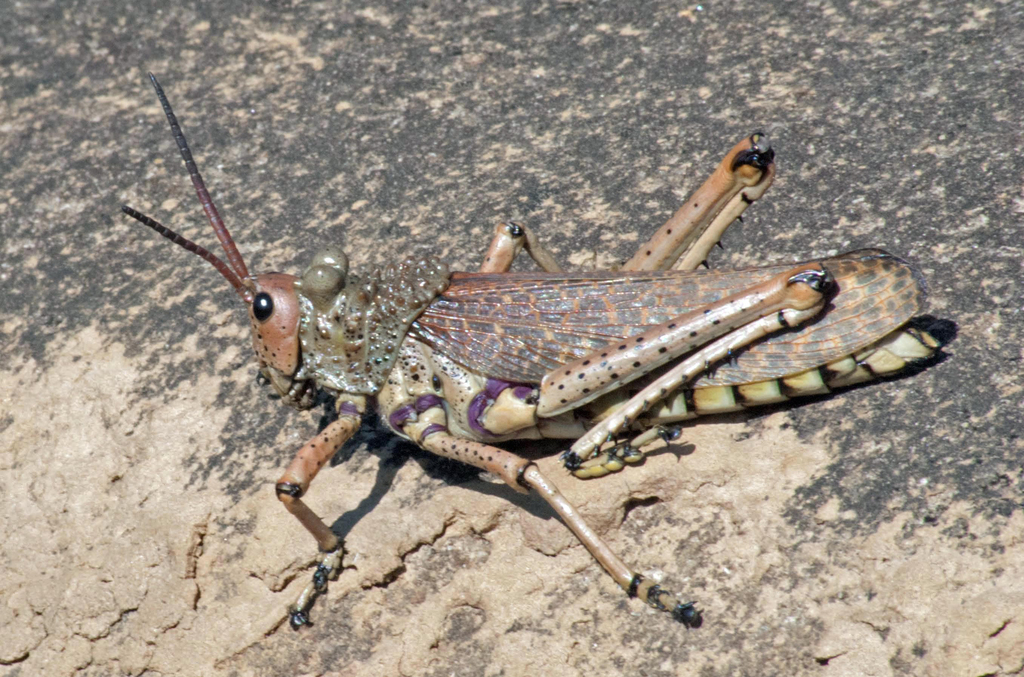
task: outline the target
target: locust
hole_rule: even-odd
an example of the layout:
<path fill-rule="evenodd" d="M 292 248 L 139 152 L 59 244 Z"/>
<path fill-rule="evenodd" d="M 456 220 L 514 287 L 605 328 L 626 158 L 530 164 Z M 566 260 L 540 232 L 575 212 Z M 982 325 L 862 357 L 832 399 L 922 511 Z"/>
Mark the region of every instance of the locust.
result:
<path fill-rule="evenodd" d="M 597 477 L 643 461 L 645 446 L 678 437 L 681 422 L 698 415 L 723 413 L 814 395 L 900 373 L 932 359 L 942 348 L 943 338 L 915 319 L 925 297 L 924 280 L 911 264 L 879 249 L 860 250 L 813 261 L 734 270 L 700 268 L 726 228 L 769 188 L 775 175 L 775 154 L 765 134 L 755 133 L 735 144 L 706 181 L 663 226 L 616 271 L 566 272 L 527 226 L 513 222 L 498 224 L 478 272 L 454 272 L 436 258 L 415 255 L 359 275 L 351 273 L 347 256 L 339 246 L 323 247 L 299 276 L 275 272 L 251 275 L 211 198 L 164 91 L 151 73 L 150 78 L 202 207 L 225 253 L 223 259 L 125 204 L 121 211 L 210 263 L 225 277 L 246 307 L 260 373 L 286 404 L 301 410 L 333 397 L 334 420 L 299 449 L 274 487 L 279 501 L 315 539 L 321 554 L 312 577 L 288 612 L 290 625 L 297 629 L 310 622 L 309 609 L 342 569 L 343 542 L 303 499 L 316 475 L 356 432 L 371 407 L 392 432 L 428 451 L 495 474 L 516 492 L 539 494 L 625 592 L 690 628 L 700 626 L 704 616 L 695 603 L 638 574 L 603 541 L 533 460 L 521 455 L 522 440 L 567 439 L 561 463 L 576 478 Z M 541 271 L 509 272 L 514 259 L 525 250 Z"/>

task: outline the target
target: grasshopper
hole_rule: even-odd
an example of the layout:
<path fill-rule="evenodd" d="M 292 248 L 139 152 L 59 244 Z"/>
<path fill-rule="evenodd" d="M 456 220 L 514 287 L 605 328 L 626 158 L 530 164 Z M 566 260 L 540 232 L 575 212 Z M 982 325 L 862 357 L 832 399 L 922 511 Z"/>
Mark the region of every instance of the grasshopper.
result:
<path fill-rule="evenodd" d="M 940 337 L 911 321 L 923 302 L 924 282 L 909 264 L 881 250 L 861 250 L 821 260 L 740 270 L 697 270 L 726 228 L 769 188 L 775 174 L 774 153 L 765 134 L 754 134 L 735 144 L 701 188 L 618 271 L 565 273 L 528 227 L 514 223 L 498 224 L 479 272 L 451 272 L 445 264 L 429 257 L 411 257 L 361 276 L 350 273 L 347 256 L 338 247 L 323 248 L 300 276 L 277 273 L 250 274 L 211 198 L 161 85 L 149 74 L 204 211 L 224 250 L 226 261 L 126 205 L 123 212 L 211 263 L 227 279 L 246 307 L 260 372 L 287 404 L 306 410 L 327 395 L 334 397 L 336 418 L 298 451 L 275 486 L 277 497 L 315 539 L 322 554 L 312 578 L 288 612 L 293 629 L 307 624 L 312 603 L 339 571 L 344 550 L 340 539 L 302 499 L 318 472 L 359 428 L 364 412 L 374 405 L 391 431 L 427 450 L 496 474 L 517 492 L 537 491 L 624 591 L 692 628 L 703 622 L 698 607 L 640 575 L 614 553 L 532 461 L 496 443 L 545 438 L 575 440 L 560 457 L 566 469 L 578 477 L 597 477 L 641 461 L 645 444 L 677 436 L 679 422 L 700 414 L 715 414 L 812 395 L 898 373 L 931 358 L 943 346 Z M 523 249 L 544 272 L 509 273 L 513 260 Z"/>

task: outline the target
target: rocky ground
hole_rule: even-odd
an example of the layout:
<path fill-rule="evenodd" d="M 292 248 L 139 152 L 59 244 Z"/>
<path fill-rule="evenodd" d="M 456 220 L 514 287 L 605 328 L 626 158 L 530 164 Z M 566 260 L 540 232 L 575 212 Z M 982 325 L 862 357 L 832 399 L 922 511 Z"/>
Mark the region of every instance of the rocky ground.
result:
<path fill-rule="evenodd" d="M 459 2 L 221 3 L 9 3 L 0 19 L 0 675 L 87 675 L 1008 675 L 1024 671 L 1022 280 L 1024 10 L 1014 2 L 757 3 Z M 690 631 L 624 597 L 540 500 L 391 438 L 372 419 L 314 484 L 308 500 L 346 539 L 345 572 L 313 609 L 313 626 L 295 634 L 284 610 L 307 579 L 316 549 L 274 498 L 273 483 L 297 446 L 316 431 L 318 417 L 288 411 L 257 384 L 242 311 L 216 271 L 119 215 L 124 201 L 213 246 L 145 72 L 161 76 L 214 195 L 253 269 L 298 272 L 321 245 L 343 242 L 358 269 L 411 252 L 442 255 L 460 270 L 477 266 L 494 223 L 515 217 L 534 227 L 562 260 L 582 269 L 615 265 L 676 208 L 738 138 L 761 128 L 770 131 L 780 157 L 776 186 L 725 239 L 710 265 L 733 268 L 878 246 L 915 261 L 931 283 L 929 312 L 960 326 L 947 358 L 918 375 L 810 402 L 701 423 L 637 468 L 591 483 L 564 477 L 549 447 L 529 447 L 599 532 L 631 562 L 698 598 L 707 620 Z"/>

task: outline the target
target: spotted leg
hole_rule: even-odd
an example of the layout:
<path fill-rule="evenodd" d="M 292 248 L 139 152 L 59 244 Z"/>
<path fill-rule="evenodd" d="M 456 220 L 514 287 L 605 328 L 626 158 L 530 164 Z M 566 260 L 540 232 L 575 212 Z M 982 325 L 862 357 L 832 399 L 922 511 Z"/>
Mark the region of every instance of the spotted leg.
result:
<path fill-rule="evenodd" d="M 362 414 L 365 410 L 365 398 L 358 396 L 346 396 L 338 400 L 338 418 L 311 440 L 301 447 L 275 486 L 277 495 L 286 508 L 316 539 L 320 550 L 323 554 L 310 582 L 301 593 L 289 611 L 291 628 L 297 629 L 308 622 L 308 611 L 318 593 L 325 591 L 329 580 L 337 576 L 344 551 L 340 540 L 323 521 L 301 499 L 318 472 L 359 428 Z"/>
<path fill-rule="evenodd" d="M 834 285 L 831 275 L 818 264 L 806 264 L 777 275 L 765 282 L 625 339 L 550 372 L 542 379 L 537 409 L 538 417 L 551 417 L 572 410 L 676 360 L 688 356 L 581 437 L 563 457 L 569 470 L 578 470 L 584 461 L 596 455 L 601 447 L 652 405 L 715 363 L 771 332 L 806 321 L 820 312 Z"/>
<path fill-rule="evenodd" d="M 611 439 L 649 410 L 653 404 L 664 399 L 681 386 L 702 373 L 711 365 L 770 333 L 798 325 L 820 313 L 824 300 L 807 309 L 784 309 L 751 322 L 695 352 L 647 386 L 627 402 L 616 409 L 613 414 L 596 425 L 574 443 L 571 449 L 563 455 L 566 465 L 580 477 L 594 477 L 616 469 L 613 458 L 610 463 L 601 462 L 600 458 L 590 460 L 599 462 L 580 463 L 579 459 L 595 456 L 604 442 Z M 635 452 L 646 441 L 642 435 L 633 442 L 625 453 Z M 637 459 L 628 458 L 627 463 Z"/>
<path fill-rule="evenodd" d="M 495 473 L 514 489 L 521 492 L 532 488 L 548 503 L 600 564 L 630 597 L 638 597 L 653 608 L 671 613 L 674 619 L 689 627 L 698 627 L 701 623 L 701 614 L 692 602 L 682 602 L 675 595 L 637 573 L 624 563 L 585 521 L 577 510 L 541 472 L 532 462 L 509 452 L 483 443 L 454 437 L 446 431 L 443 422 L 444 410 L 438 406 L 419 414 L 417 418 L 403 425 L 403 433 L 431 452 Z"/>

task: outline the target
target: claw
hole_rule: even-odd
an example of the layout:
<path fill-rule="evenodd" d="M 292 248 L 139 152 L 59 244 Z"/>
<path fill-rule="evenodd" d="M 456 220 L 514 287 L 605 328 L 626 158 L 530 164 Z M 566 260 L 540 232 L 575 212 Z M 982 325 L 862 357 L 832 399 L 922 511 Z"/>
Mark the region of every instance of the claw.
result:
<path fill-rule="evenodd" d="M 647 592 L 646 601 L 649 606 L 658 610 L 669 612 L 674 619 L 689 628 L 696 628 L 702 626 L 702 616 L 700 610 L 695 607 L 694 602 L 677 602 L 670 611 L 663 598 L 671 599 L 674 595 L 661 589 L 659 585 L 653 585 Z"/>
<path fill-rule="evenodd" d="M 628 463 L 637 463 L 643 458 L 643 454 L 638 450 L 630 446 L 622 447 L 621 453 L 616 454 L 625 462 Z"/>
<path fill-rule="evenodd" d="M 310 583 L 302 590 L 289 612 L 289 623 L 294 630 L 310 623 L 308 613 L 318 596 L 325 593 L 331 580 L 341 569 L 341 559 L 344 553 L 344 547 L 339 543 L 335 549 L 329 552 L 325 552 L 312 575 Z"/>
<path fill-rule="evenodd" d="M 561 454 L 560 459 L 567 470 L 571 472 L 579 469 L 582 464 L 582 459 L 571 449 Z"/>
<path fill-rule="evenodd" d="M 701 626 L 703 621 L 701 611 L 695 607 L 693 602 L 681 603 L 680 601 L 671 612 L 673 619 L 689 628 L 697 628 Z"/>
<path fill-rule="evenodd" d="M 679 438 L 683 429 L 679 426 L 672 426 L 670 427 L 659 427 L 658 433 L 660 438 L 665 442 L 668 443 Z"/>
<path fill-rule="evenodd" d="M 327 589 L 329 577 L 332 571 L 332 568 L 321 563 L 319 563 L 313 575 L 313 584 L 317 592 L 322 592 Z"/>
<path fill-rule="evenodd" d="M 292 629 L 296 631 L 303 626 L 309 624 L 309 619 L 308 614 L 304 611 L 298 610 L 296 609 L 291 611 L 289 615 L 289 623 Z"/>

